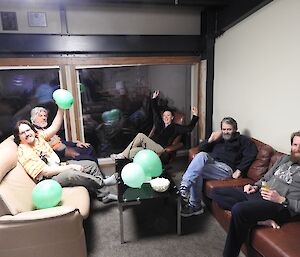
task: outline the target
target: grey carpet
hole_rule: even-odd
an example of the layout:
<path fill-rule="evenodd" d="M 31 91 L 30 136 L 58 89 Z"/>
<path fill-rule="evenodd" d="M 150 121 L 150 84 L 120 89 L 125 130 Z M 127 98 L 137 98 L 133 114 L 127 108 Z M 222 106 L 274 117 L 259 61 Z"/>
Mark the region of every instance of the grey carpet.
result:
<path fill-rule="evenodd" d="M 120 233 L 119 212 L 116 203 L 105 205 L 96 200 L 92 200 L 91 212 L 90 216 L 85 222 L 85 227 L 88 253 L 88 257 L 188 257 L 221 257 L 226 235 L 223 229 L 208 211 L 201 215 L 182 219 L 182 236 L 176 235 L 176 221 L 175 217 L 176 211 L 176 204 L 171 202 L 165 203 L 158 202 L 153 209 L 154 204 L 148 204 L 134 208 L 129 208 L 124 211 L 124 226 L 125 244 L 120 244 Z M 178 173 L 174 180 L 179 181 L 183 170 L 185 169 L 186 162 L 175 164 Z M 111 187 L 111 192 L 116 192 L 116 187 Z"/>

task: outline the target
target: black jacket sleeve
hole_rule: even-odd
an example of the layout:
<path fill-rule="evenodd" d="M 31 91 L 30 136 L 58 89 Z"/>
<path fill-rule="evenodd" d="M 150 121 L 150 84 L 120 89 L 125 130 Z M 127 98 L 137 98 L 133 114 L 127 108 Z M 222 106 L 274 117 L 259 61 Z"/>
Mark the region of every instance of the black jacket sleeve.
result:
<path fill-rule="evenodd" d="M 252 163 L 256 158 L 257 153 L 258 151 L 256 146 L 254 142 L 252 142 L 250 138 L 241 135 L 241 141 L 242 153 L 242 157 L 240 163 L 235 167 L 238 169 L 245 175 Z"/>
<path fill-rule="evenodd" d="M 209 142 L 208 143 L 208 139 L 206 139 L 201 142 L 200 143 L 198 147 L 199 149 L 199 151 L 206 152 L 211 152 L 213 148 L 213 146 L 218 140 L 217 141 Z"/>
<path fill-rule="evenodd" d="M 155 99 L 151 99 L 151 105 L 153 116 L 153 123 L 155 127 L 159 127 L 163 125 L 162 122 L 163 124 L 163 122 L 160 111 L 158 107 L 157 98 L 153 98 Z"/>
<path fill-rule="evenodd" d="M 182 125 L 176 124 L 175 130 L 176 128 L 176 134 L 183 134 L 191 132 L 194 128 L 196 124 L 198 121 L 199 117 L 194 115 L 193 115 L 192 119 L 188 125 Z"/>

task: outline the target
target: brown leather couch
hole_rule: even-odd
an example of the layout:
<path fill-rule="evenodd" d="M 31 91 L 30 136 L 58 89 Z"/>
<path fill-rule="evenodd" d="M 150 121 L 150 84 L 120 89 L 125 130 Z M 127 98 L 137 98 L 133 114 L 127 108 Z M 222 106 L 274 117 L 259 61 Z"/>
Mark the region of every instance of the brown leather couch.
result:
<path fill-rule="evenodd" d="M 276 230 L 271 228 L 258 226 L 252 229 L 247 242 L 243 245 L 242 250 L 247 256 L 256 257 L 256 256 L 273 257 L 296 257 L 300 256 L 300 221 L 295 220 L 282 225 L 280 229 Z M 217 203 L 211 200 L 211 193 L 213 188 L 217 187 L 240 186 L 257 181 L 275 162 L 282 153 L 275 150 L 270 146 L 264 143 L 252 138 L 258 149 L 258 153 L 256 159 L 252 164 L 247 173 L 247 177 L 243 178 L 222 180 L 208 180 L 205 182 L 204 193 L 206 202 L 213 215 L 226 231 L 228 230 L 231 215 L 230 211 L 223 210 Z M 197 146 L 189 150 L 189 160 L 191 161 L 199 151 Z"/>
<path fill-rule="evenodd" d="M 87 254 L 84 229 L 83 228 L 83 219 L 88 217 L 89 214 L 90 200 L 88 192 L 84 187 L 63 188 L 62 199 L 59 206 L 47 209 L 35 210 L 32 203 L 31 192 L 35 185 L 22 167 L 17 161 L 17 146 L 11 137 L 0 143 L 0 256 L 7 257 L 20 257 L 18 256 L 31 257 L 35 256 L 44 257 L 86 257 Z"/>

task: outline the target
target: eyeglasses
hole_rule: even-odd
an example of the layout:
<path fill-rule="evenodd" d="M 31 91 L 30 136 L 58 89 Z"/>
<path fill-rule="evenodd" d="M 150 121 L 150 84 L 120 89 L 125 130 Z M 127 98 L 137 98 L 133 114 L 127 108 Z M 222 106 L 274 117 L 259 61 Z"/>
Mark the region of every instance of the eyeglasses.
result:
<path fill-rule="evenodd" d="M 33 129 L 30 128 L 28 129 L 27 129 L 19 133 L 20 136 L 22 136 L 31 131 Z"/>

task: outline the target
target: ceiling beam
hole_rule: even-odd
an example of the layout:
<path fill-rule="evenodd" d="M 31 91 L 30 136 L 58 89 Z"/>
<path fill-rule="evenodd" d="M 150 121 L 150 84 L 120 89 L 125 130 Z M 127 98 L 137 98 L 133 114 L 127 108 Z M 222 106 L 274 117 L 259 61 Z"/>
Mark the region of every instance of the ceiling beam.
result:
<path fill-rule="evenodd" d="M 217 25 L 215 34 L 217 35 L 217 36 L 222 34 L 227 30 L 235 25 L 255 12 L 264 6 L 273 1 L 274 0 L 233 0 L 231 4 L 220 10 L 217 15 Z"/>
<path fill-rule="evenodd" d="M 140 5 L 157 6 L 161 5 L 172 6 L 201 7 L 218 6 L 218 7 L 227 5 L 230 0 L 83 0 L 50 0 L 52 1 L 46 0 L 38 0 L 37 4 L 41 5 L 46 4 L 58 4 L 67 5 L 78 4 L 82 5 L 95 4 L 116 4 L 120 6 L 125 5 L 131 5 L 129 4 Z M 2 3 L 25 3 L 27 2 L 32 4 L 32 0 L 1 0 Z"/>
<path fill-rule="evenodd" d="M 25 34 L 9 34 L 0 34 L 0 55 L 29 54 L 29 55 L 48 54 L 60 54 L 64 55 L 79 54 L 109 54 L 113 55 L 120 54 L 174 54 L 199 56 L 203 48 L 202 36 L 187 36 L 135 35 L 125 36 L 127 35 L 81 35 Z"/>

